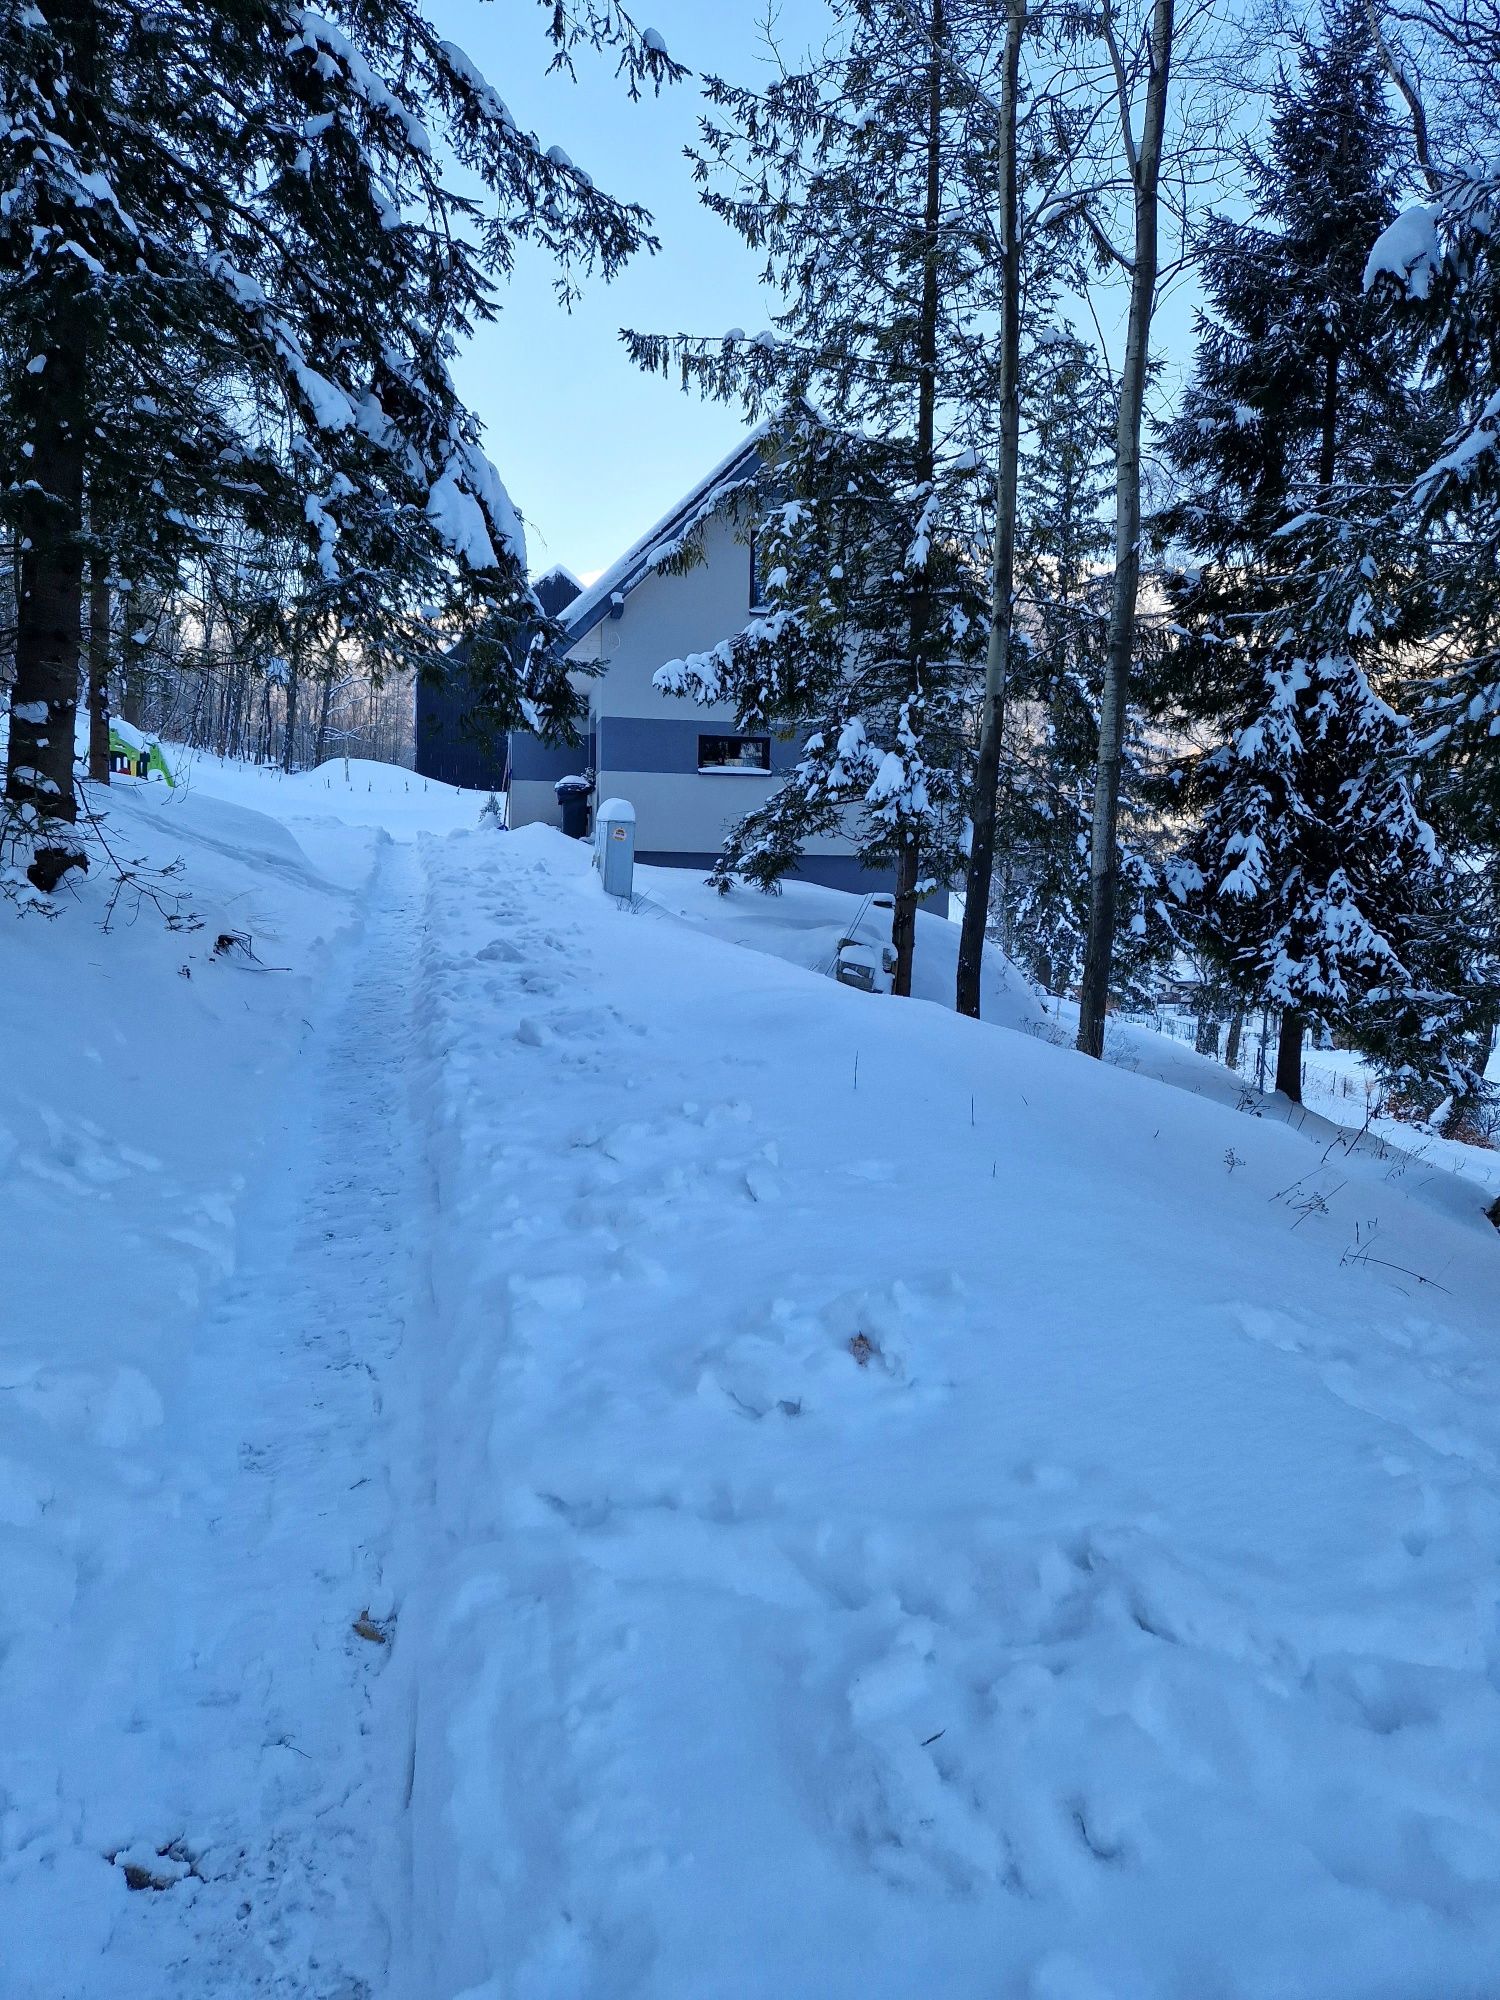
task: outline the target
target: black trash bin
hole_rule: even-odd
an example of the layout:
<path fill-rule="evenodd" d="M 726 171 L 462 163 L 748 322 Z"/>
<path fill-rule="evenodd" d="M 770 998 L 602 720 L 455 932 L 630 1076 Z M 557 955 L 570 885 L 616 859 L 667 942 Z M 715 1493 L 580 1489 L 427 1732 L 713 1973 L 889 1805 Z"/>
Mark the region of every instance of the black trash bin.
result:
<path fill-rule="evenodd" d="M 588 838 L 589 803 L 593 788 L 591 779 L 581 776 L 568 776 L 557 781 L 554 788 L 562 816 L 562 830 L 567 837 L 581 839 Z"/>

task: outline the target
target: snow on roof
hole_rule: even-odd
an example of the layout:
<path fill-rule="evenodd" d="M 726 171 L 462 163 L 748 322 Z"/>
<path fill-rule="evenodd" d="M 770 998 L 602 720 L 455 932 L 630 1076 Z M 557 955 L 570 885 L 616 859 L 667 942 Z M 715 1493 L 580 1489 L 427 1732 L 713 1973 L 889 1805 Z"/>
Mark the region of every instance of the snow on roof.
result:
<path fill-rule="evenodd" d="M 562 563 L 556 563 L 534 580 L 533 588 L 538 588 L 543 584 L 553 580 L 559 580 L 573 585 L 580 593 L 585 587 L 581 580 L 572 570 Z"/>
<path fill-rule="evenodd" d="M 739 475 L 773 425 L 769 418 L 747 433 L 740 443 L 659 521 L 562 612 L 562 622 L 572 640 L 579 640 L 600 621 L 618 598 L 621 602 L 648 574 L 678 551 L 685 536 L 747 481 Z"/>

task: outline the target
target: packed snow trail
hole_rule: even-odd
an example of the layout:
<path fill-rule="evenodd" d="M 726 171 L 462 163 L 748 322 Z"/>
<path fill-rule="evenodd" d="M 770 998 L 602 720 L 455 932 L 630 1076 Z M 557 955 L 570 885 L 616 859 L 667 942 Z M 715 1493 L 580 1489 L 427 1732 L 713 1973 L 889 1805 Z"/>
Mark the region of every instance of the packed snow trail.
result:
<path fill-rule="evenodd" d="M 107 1973 L 75 1990 L 93 2000 L 234 2000 L 264 1994 L 347 2000 L 385 1994 L 389 1939 L 377 1887 L 401 1815 L 396 1731 L 374 1725 L 392 1610 L 383 1566 L 392 1531 L 391 1407 L 402 1396 L 411 1328 L 429 1308 L 421 1205 L 424 1189 L 408 1110 L 420 871 L 412 849 L 386 845 L 367 897 L 366 923 L 338 997 L 314 1026 L 281 1132 L 241 1223 L 237 1270 L 189 1341 L 187 1370 L 170 1389 L 165 1422 L 181 1454 L 174 1491 L 144 1496 L 130 1517 L 136 1558 L 91 1609 L 100 1638 L 90 1686 L 73 1691 L 98 1753 L 85 1810 L 94 1839 L 141 1888 L 120 1898 L 118 1924 L 103 1947 Z"/>

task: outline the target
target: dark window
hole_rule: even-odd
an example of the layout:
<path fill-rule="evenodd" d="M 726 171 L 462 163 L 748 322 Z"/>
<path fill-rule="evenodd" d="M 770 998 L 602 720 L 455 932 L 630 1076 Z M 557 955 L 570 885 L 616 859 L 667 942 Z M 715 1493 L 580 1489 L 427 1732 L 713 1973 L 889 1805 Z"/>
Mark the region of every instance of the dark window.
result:
<path fill-rule="evenodd" d="M 749 540 L 749 606 L 752 611 L 764 608 L 760 554 L 757 533 L 752 529 Z"/>
<path fill-rule="evenodd" d="M 771 767 L 769 736 L 751 735 L 700 735 L 698 741 L 698 764 L 701 771 L 738 771 L 768 773 Z"/>

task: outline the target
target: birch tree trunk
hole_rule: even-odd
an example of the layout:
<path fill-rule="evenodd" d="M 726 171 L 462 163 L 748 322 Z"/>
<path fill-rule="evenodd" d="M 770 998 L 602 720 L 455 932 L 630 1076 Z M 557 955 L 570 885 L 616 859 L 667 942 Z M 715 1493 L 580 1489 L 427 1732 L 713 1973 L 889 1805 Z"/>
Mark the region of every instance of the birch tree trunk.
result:
<path fill-rule="evenodd" d="M 935 433 L 941 203 L 942 65 L 946 28 L 944 0 L 932 0 L 928 76 L 926 183 L 923 222 L 923 275 L 917 343 L 918 375 L 918 409 L 915 473 L 930 488 L 935 474 Z M 911 993 L 921 855 L 918 829 L 909 822 L 903 828 L 897 863 L 892 933 L 894 955 L 893 994 L 905 997 Z M 921 661 L 932 612 L 930 596 L 924 588 L 915 594 L 912 611 L 908 692 L 914 699 L 921 691 Z"/>
<path fill-rule="evenodd" d="M 1142 411 L 1158 265 L 1159 181 L 1174 27 L 1174 0 L 1154 0 L 1147 46 L 1147 85 L 1141 138 L 1137 147 L 1127 90 L 1120 88 L 1121 136 L 1133 187 L 1134 247 L 1130 270 L 1130 305 L 1117 420 L 1115 567 L 1101 701 L 1101 717 L 1091 833 L 1089 913 L 1077 1045 L 1087 1056 L 1103 1058 L 1119 886 L 1118 813 L 1125 719 L 1136 623 L 1140 565 Z M 1114 50 L 1111 15 L 1105 14 L 1105 31 Z"/>
<path fill-rule="evenodd" d="M 984 698 L 971 813 L 972 833 L 957 969 L 956 1007 L 959 1012 L 977 1018 L 980 1014 L 983 953 L 994 864 L 998 789 L 1014 606 L 1014 573 L 1020 429 L 1019 366 L 1021 269 L 1017 138 L 1020 47 L 1027 17 L 1026 0 L 1007 0 L 1005 49 L 1001 88 L 1001 118 L 1003 259 L 1000 370 L 1000 434 L 995 486 L 995 521 L 991 582 L 991 622 L 987 648 Z"/>

